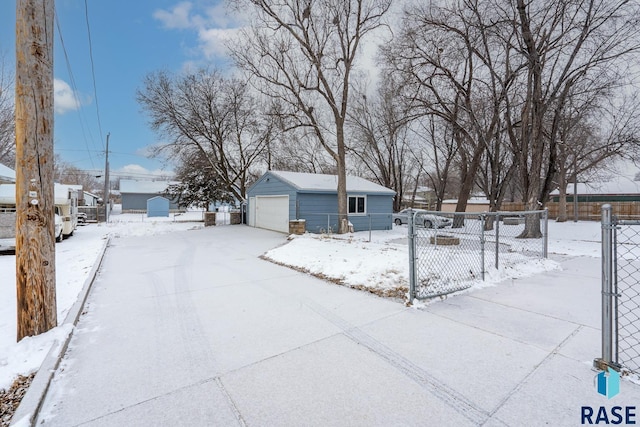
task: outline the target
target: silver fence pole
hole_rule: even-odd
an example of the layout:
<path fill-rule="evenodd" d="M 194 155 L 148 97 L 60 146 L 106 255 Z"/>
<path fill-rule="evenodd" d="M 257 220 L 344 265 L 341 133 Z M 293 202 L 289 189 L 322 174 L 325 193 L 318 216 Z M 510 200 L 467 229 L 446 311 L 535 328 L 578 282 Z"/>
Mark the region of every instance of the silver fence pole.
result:
<path fill-rule="evenodd" d="M 330 224 L 330 214 L 328 214 L 327 217 L 327 234 L 330 234 L 331 233 Z"/>
<path fill-rule="evenodd" d="M 547 258 L 548 256 L 548 209 L 546 206 L 543 213 L 543 258 Z"/>
<path fill-rule="evenodd" d="M 618 235 L 617 230 L 619 229 L 617 219 L 612 215 L 611 227 L 612 245 L 612 264 L 611 297 L 609 301 L 612 305 L 612 357 L 612 361 L 617 364 L 619 363 L 619 297 L 621 296 L 618 292 L 618 255 L 617 251 L 618 247 L 617 237 Z"/>
<path fill-rule="evenodd" d="M 602 324 L 602 360 L 606 365 L 611 364 L 612 360 L 612 316 L 611 297 L 613 270 L 612 247 L 612 233 L 613 229 L 612 222 L 612 208 L 610 204 L 604 204 L 602 208 L 601 226 L 602 230 Z"/>
<path fill-rule="evenodd" d="M 415 256 L 416 244 L 415 239 L 414 214 L 409 216 L 408 223 L 409 266 L 409 304 L 412 304 L 415 297 L 416 291 L 416 261 Z"/>
<path fill-rule="evenodd" d="M 485 278 L 485 226 L 486 214 L 481 214 L 479 218 L 481 223 L 481 234 L 480 238 L 481 250 L 481 273 L 482 279 L 484 282 Z"/>
<path fill-rule="evenodd" d="M 369 218 L 369 242 L 371 242 L 372 225 L 372 218 L 371 214 L 368 214 Z"/>
<path fill-rule="evenodd" d="M 500 214 L 496 212 L 495 219 L 495 268 L 498 269 L 499 267 L 499 234 Z"/>

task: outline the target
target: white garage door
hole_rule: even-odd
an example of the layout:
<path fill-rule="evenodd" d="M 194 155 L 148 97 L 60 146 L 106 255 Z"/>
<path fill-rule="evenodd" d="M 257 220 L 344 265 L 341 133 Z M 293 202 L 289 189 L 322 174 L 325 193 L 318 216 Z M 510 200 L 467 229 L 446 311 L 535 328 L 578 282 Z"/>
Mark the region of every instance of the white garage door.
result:
<path fill-rule="evenodd" d="M 255 227 L 288 233 L 289 229 L 289 195 L 281 196 L 255 196 Z"/>

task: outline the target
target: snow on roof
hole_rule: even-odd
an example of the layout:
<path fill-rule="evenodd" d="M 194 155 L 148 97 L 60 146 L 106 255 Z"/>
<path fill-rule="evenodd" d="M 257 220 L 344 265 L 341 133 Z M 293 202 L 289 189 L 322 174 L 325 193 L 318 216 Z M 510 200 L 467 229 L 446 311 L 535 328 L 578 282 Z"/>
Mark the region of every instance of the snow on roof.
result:
<path fill-rule="evenodd" d="M 577 194 L 583 195 L 626 194 L 640 194 L 640 182 L 624 176 L 620 176 L 615 179 L 610 181 L 604 182 L 578 183 L 577 188 Z M 567 194 L 570 195 L 574 194 L 574 184 L 567 184 Z M 559 191 L 557 189 L 551 192 L 552 195 L 558 195 Z"/>
<path fill-rule="evenodd" d="M 15 182 L 16 176 L 15 171 L 12 169 L 8 167 L 1 164 L 0 165 L 0 182 Z"/>
<path fill-rule="evenodd" d="M 484 204 L 489 205 L 490 201 L 488 199 L 481 197 L 472 197 L 468 199 L 467 204 L 480 204 L 480 205 Z M 447 204 L 457 204 L 459 200 L 455 199 L 447 199 L 442 201 L 442 203 Z"/>
<path fill-rule="evenodd" d="M 316 192 L 337 191 L 337 175 L 316 174 L 281 171 L 269 171 L 268 173 L 274 175 L 287 182 L 299 190 Z M 353 176 L 347 176 L 347 192 L 358 193 L 373 193 L 395 195 L 394 191 L 385 187 L 362 178 Z"/>
<path fill-rule="evenodd" d="M 132 193 L 155 194 L 164 192 L 168 187 L 169 185 L 177 183 L 174 181 L 165 181 L 127 180 L 120 180 L 120 193 Z"/>

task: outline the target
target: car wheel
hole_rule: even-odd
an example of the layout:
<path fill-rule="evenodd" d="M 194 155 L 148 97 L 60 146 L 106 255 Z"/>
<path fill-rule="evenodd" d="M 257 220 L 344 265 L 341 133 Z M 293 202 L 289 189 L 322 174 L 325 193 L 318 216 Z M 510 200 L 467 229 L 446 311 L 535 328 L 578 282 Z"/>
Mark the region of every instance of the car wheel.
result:
<path fill-rule="evenodd" d="M 400 226 L 402 223 L 403 222 L 399 219 L 395 219 L 395 221 L 394 221 L 396 225 Z"/>
<path fill-rule="evenodd" d="M 57 237 L 56 235 L 55 241 L 58 242 L 62 242 L 63 238 L 63 236 L 61 232 Z"/>
<path fill-rule="evenodd" d="M 429 220 L 425 220 L 424 223 L 424 227 L 427 228 L 432 228 L 433 226 L 431 221 Z"/>

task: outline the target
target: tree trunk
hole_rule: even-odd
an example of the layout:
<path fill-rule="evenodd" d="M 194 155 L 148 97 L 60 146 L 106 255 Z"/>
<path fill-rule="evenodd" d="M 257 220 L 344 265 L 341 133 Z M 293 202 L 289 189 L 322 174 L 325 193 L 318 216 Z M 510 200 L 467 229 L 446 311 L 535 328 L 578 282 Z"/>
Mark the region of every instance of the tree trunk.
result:
<path fill-rule="evenodd" d="M 484 146 L 481 144 L 477 144 L 474 151 L 472 160 L 464 174 L 461 188 L 459 194 L 455 212 L 465 212 L 474 185 L 475 177 L 481 163 Z M 456 215 L 454 218 L 452 228 L 459 228 L 464 226 L 464 215 Z"/>
<path fill-rule="evenodd" d="M 57 326 L 55 275 L 54 200 L 53 111 L 53 22 L 54 0 L 18 0 L 16 12 L 16 108 L 15 112 L 16 128 L 16 282 L 17 304 L 17 340 L 30 336 L 41 334 Z"/>
<path fill-rule="evenodd" d="M 557 222 L 566 222 L 568 217 L 567 214 L 567 194 L 566 189 L 567 183 L 565 177 L 562 172 L 559 176 L 559 192 L 558 209 L 558 213 Z"/>
<path fill-rule="evenodd" d="M 346 181 L 346 168 L 344 134 L 344 123 L 337 122 L 337 175 L 338 219 L 338 234 L 343 234 L 349 232 L 348 221 L 348 207 Z"/>

